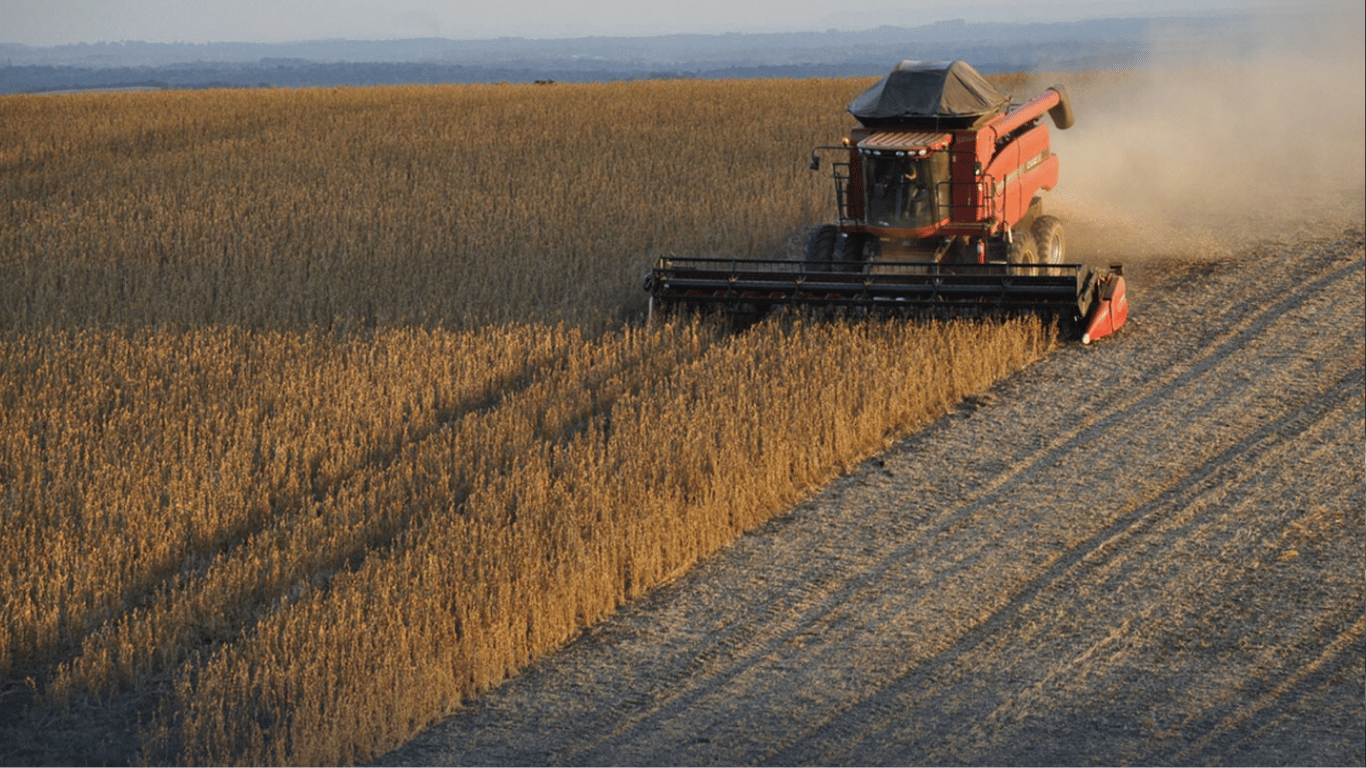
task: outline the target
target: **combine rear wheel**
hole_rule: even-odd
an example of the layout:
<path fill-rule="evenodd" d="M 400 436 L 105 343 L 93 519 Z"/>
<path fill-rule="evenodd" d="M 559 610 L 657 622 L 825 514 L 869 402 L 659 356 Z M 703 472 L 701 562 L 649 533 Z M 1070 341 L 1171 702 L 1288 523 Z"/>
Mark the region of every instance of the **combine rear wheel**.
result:
<path fill-rule="evenodd" d="M 806 244 L 805 253 L 806 270 L 817 272 L 827 272 L 831 270 L 831 262 L 834 256 L 836 242 L 839 234 L 836 226 L 827 224 L 818 226 L 811 231 Z"/>
<path fill-rule="evenodd" d="M 1035 222 L 1032 229 L 1033 238 L 1036 243 L 1039 264 L 1062 264 L 1065 260 L 1065 240 L 1061 221 L 1051 216 L 1041 216 Z"/>

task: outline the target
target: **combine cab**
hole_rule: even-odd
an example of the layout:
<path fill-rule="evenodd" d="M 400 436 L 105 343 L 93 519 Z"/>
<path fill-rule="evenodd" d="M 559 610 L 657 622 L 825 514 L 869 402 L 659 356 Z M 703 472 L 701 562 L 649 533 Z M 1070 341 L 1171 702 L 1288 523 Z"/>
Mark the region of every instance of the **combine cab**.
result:
<path fill-rule="evenodd" d="M 839 146 L 818 147 L 810 167 L 819 170 L 822 152 L 831 152 L 839 223 L 818 226 L 809 235 L 803 260 L 772 260 L 669 257 L 659 261 L 646 281 L 652 312 L 675 306 L 720 306 L 736 312 L 761 312 L 780 305 L 807 305 L 968 317 L 1027 312 L 1053 317 L 1078 330 L 1084 343 L 1118 330 L 1128 315 L 1122 268 L 1100 270 L 1066 260 L 1062 222 L 1043 213 L 1041 195 L 1056 186 L 1060 163 L 1050 150 L 1046 113 L 1060 130 L 1072 126 L 1073 114 L 1065 89 L 1055 85 L 1027 103 L 1015 106 L 965 62 L 935 63 L 905 61 L 850 104 L 849 111 L 860 123 Z"/>

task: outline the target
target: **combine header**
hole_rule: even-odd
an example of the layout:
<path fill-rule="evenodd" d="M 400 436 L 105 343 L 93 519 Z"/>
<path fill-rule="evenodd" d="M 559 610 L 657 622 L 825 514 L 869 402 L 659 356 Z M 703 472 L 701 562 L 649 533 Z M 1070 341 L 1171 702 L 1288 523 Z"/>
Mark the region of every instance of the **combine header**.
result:
<path fill-rule="evenodd" d="M 652 313 L 675 306 L 718 307 L 749 314 L 787 305 L 837 307 L 959 317 L 1036 312 L 1079 330 L 1084 344 L 1118 330 L 1128 315 L 1122 268 L 1098 269 L 1065 260 L 1065 240 L 1060 220 L 1043 213 L 1040 195 L 1057 185 L 1059 163 L 1050 150 L 1046 113 L 1060 130 L 1072 126 L 1074 116 L 1064 87 L 1055 85 L 1025 104 L 1014 106 L 966 62 L 935 63 L 904 61 L 847 108 L 860 123 L 839 146 L 818 147 L 809 167 L 819 170 L 822 151 L 839 153 L 833 165 L 839 224 L 818 225 L 809 235 L 803 260 L 668 257 L 660 260 L 646 279 Z"/>

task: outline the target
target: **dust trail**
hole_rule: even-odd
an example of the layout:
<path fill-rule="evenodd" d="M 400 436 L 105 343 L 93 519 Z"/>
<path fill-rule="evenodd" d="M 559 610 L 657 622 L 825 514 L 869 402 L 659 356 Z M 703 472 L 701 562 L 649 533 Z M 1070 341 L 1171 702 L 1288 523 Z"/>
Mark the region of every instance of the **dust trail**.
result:
<path fill-rule="evenodd" d="M 1047 204 L 1068 222 L 1072 255 L 1083 258 L 1226 257 L 1231 249 L 1255 239 L 1309 235 L 1328 225 L 1362 220 L 1366 132 L 1366 47 L 1363 43 L 1363 8 L 1358 4 L 1309 5 L 1295 13 L 1263 14 L 1192 50 L 1189 31 L 1175 25 L 1155 34 L 1146 64 L 1132 71 L 1053 76 L 1070 88 L 1078 120 L 1074 129 L 1054 132 L 1053 144 L 1063 163 L 1062 180 Z"/>

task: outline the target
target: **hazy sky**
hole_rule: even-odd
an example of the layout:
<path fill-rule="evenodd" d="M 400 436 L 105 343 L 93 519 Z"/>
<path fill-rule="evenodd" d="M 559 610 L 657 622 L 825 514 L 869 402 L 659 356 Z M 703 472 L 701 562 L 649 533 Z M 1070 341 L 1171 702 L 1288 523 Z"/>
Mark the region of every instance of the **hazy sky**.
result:
<path fill-rule="evenodd" d="M 360 0 L 0 0 L 0 42 L 40 45 L 129 40 L 153 42 L 277 42 L 336 38 L 379 39 L 426 37 L 470 39 L 506 36 L 541 38 L 692 33 L 822 31 L 826 29 L 861 30 L 885 25 L 916 26 L 956 18 L 968 21 L 1053 21 L 1132 16 L 1173 15 L 1222 11 L 1249 5 L 1235 0 L 1041 0 L 1030 2 L 999 0 L 790 0 L 771 2 L 740 0 L 396 0 L 385 2 Z"/>

